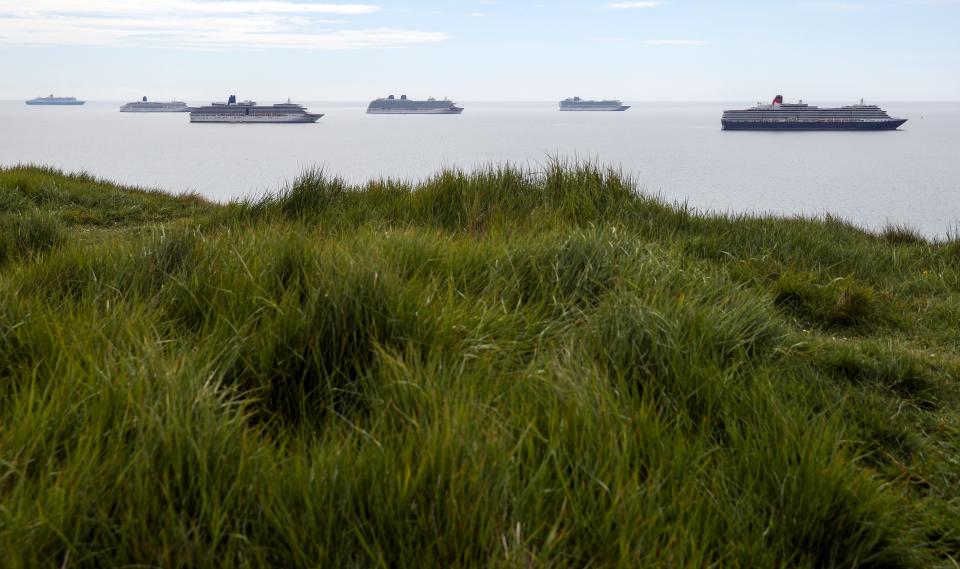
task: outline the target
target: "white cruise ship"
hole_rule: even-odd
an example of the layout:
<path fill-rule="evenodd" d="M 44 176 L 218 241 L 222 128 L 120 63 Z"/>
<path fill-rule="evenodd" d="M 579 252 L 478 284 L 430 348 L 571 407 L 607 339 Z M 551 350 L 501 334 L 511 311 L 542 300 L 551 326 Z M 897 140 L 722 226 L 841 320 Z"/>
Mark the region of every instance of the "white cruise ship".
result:
<path fill-rule="evenodd" d="M 33 99 L 25 101 L 25 104 L 30 105 L 46 105 L 69 106 L 80 106 L 85 104 L 86 101 L 78 100 L 74 97 L 56 97 L 52 94 L 47 97 L 37 97 Z"/>
<path fill-rule="evenodd" d="M 367 114 L 442 114 L 446 115 L 463 113 L 464 108 L 458 106 L 448 99 L 438 100 L 431 97 L 426 100 L 418 100 L 408 99 L 406 95 L 401 95 L 398 99 L 391 95 L 386 98 L 380 98 L 373 101 L 369 104 L 367 110 Z"/>
<path fill-rule="evenodd" d="M 192 110 L 184 102 L 178 101 L 161 102 L 149 101 L 145 95 L 141 101 L 130 102 L 123 105 L 120 109 L 121 112 L 186 112 Z"/>
<path fill-rule="evenodd" d="M 630 106 L 625 105 L 619 100 L 585 100 L 579 97 L 573 97 L 562 100 L 559 105 L 559 111 L 607 111 L 620 112 L 628 110 Z"/>
<path fill-rule="evenodd" d="M 310 113 L 301 105 L 289 102 L 271 105 L 259 105 L 253 101 L 247 101 L 237 102 L 236 95 L 231 95 L 226 103 L 212 103 L 211 105 L 190 109 L 190 123 L 314 123 L 324 115 Z"/>

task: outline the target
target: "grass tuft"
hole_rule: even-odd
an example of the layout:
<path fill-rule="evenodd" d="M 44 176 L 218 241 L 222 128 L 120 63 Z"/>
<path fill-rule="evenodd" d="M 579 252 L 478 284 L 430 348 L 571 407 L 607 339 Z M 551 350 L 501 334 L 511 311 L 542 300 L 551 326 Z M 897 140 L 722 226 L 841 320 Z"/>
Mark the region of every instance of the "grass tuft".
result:
<path fill-rule="evenodd" d="M 30 260 L 61 245 L 66 239 L 66 235 L 57 220 L 49 214 L 40 211 L 28 210 L 27 212 L 15 214 L 0 214 L 0 266 L 17 259 L 23 259 Z"/>
<path fill-rule="evenodd" d="M 804 325 L 820 327 L 826 329 L 841 329 L 864 330 L 891 320 L 882 301 L 871 287 L 860 284 L 851 278 L 836 278 L 825 284 L 816 284 L 811 276 L 789 273 L 784 275 L 779 275 L 773 286 L 774 304 L 783 310 L 799 319 Z"/>
<path fill-rule="evenodd" d="M 879 235 L 881 240 L 891 245 L 920 245 L 927 244 L 927 239 L 917 230 L 904 224 L 888 224 L 881 230 Z"/>

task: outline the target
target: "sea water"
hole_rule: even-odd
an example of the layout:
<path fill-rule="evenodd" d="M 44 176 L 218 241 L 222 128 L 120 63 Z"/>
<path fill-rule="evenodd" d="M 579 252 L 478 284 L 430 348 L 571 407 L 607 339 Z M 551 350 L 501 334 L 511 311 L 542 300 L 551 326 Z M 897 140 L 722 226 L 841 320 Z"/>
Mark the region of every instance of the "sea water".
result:
<path fill-rule="evenodd" d="M 0 166 L 31 163 L 90 173 L 114 181 L 175 192 L 194 191 L 215 200 L 226 201 L 278 190 L 307 168 L 319 167 L 356 184 L 374 178 L 423 179 L 443 168 L 473 169 L 491 164 L 511 163 L 536 170 L 554 158 L 588 160 L 622 169 L 646 191 L 702 211 L 820 216 L 829 213 L 874 230 L 890 223 L 909 225 L 934 238 L 956 230 L 960 219 L 960 103 L 878 103 L 892 115 L 910 119 L 898 132 L 723 132 L 719 126 L 723 109 L 750 106 L 749 102 L 705 103 L 634 103 L 628 112 L 559 113 L 556 103 L 476 103 L 457 101 L 466 108 L 462 115 L 366 115 L 366 102 L 303 102 L 311 112 L 325 113 L 317 124 L 190 124 L 188 113 L 119 113 L 120 102 L 91 102 L 82 107 L 29 107 L 21 101 L 0 102 Z"/>

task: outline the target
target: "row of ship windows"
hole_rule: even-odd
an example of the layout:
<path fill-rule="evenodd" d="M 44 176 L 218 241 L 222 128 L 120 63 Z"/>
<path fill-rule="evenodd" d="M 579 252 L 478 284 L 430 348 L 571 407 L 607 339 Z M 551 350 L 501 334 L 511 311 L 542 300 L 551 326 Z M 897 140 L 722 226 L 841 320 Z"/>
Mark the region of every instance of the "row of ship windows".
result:
<path fill-rule="evenodd" d="M 783 123 L 792 122 L 822 122 L 829 123 L 834 122 L 838 123 L 849 122 L 860 122 L 861 119 L 847 118 L 833 118 L 835 117 L 811 119 L 807 118 L 802 119 L 796 118 L 786 118 L 780 117 L 776 118 L 766 117 L 748 117 L 734 118 L 724 117 L 722 120 L 736 122 L 754 122 L 758 121 Z M 885 118 L 881 120 L 892 120 L 894 119 Z M 866 120 L 878 120 L 876 119 L 863 119 Z"/>
<path fill-rule="evenodd" d="M 817 113 L 840 113 L 863 114 L 885 113 L 886 112 L 878 108 L 870 109 L 814 109 L 782 109 L 778 110 L 768 109 L 738 109 L 730 112 L 759 112 L 782 113 L 802 113 L 806 114 Z"/>
<path fill-rule="evenodd" d="M 888 120 L 892 118 L 888 116 L 876 117 L 862 117 L 824 116 L 820 117 L 804 116 L 800 117 L 796 116 L 781 116 L 759 115 L 736 115 L 724 114 L 722 118 L 752 120 L 762 119 L 769 120 L 858 120 L 870 120 L 881 119 Z"/>
<path fill-rule="evenodd" d="M 244 115 L 267 114 L 274 114 L 280 112 L 294 112 L 302 109 L 282 108 L 284 109 L 243 110 L 245 109 L 230 110 L 212 109 L 198 109 L 193 111 L 194 113 L 203 114 L 232 115 Z"/>
<path fill-rule="evenodd" d="M 781 115 L 785 114 L 808 115 L 853 115 L 860 116 L 867 115 L 888 114 L 884 111 L 809 111 L 805 112 L 793 111 L 767 111 L 763 110 L 753 111 L 741 111 L 725 111 L 728 112 L 744 112 L 754 114 L 762 113 L 769 114 L 776 114 Z"/>
<path fill-rule="evenodd" d="M 889 118 L 889 115 L 885 113 L 873 114 L 805 114 L 783 113 L 748 113 L 725 111 L 723 116 L 758 117 L 781 118 L 815 118 L 819 117 L 842 118 Z"/>
<path fill-rule="evenodd" d="M 193 115 L 205 118 L 226 118 L 249 117 L 268 117 L 289 116 L 296 113 L 252 113 L 248 114 L 236 113 L 223 114 L 205 113 L 193 113 Z"/>
<path fill-rule="evenodd" d="M 434 107 L 439 108 L 446 108 L 452 105 L 448 103 L 444 104 L 381 104 L 375 104 L 371 103 L 368 107 L 396 108 Z"/>
<path fill-rule="evenodd" d="M 802 114 L 770 112 L 753 112 L 731 111 L 726 111 L 723 115 L 728 116 L 757 117 L 784 118 L 793 116 L 800 117 L 809 117 L 813 116 L 834 117 L 871 118 L 887 118 L 890 116 L 886 113 L 808 113 Z"/>

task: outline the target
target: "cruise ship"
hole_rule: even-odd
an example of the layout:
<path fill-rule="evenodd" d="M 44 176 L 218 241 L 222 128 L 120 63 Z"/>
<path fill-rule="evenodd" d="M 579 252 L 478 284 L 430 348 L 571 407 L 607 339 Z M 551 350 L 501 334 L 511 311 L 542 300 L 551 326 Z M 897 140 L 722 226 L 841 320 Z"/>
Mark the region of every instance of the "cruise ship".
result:
<path fill-rule="evenodd" d="M 186 112 L 192 110 L 185 103 L 180 101 L 161 102 L 149 101 L 145 95 L 141 101 L 131 102 L 124 104 L 120 109 L 121 112 Z"/>
<path fill-rule="evenodd" d="M 619 100 L 584 100 L 579 97 L 573 97 L 562 100 L 559 105 L 560 111 L 625 111 L 631 107 L 625 105 Z"/>
<path fill-rule="evenodd" d="M 37 97 L 33 99 L 25 101 L 25 104 L 30 105 L 50 105 L 73 106 L 84 105 L 85 101 L 78 100 L 74 97 L 56 97 L 52 94 L 46 97 Z"/>
<path fill-rule="evenodd" d="M 231 95 L 226 103 L 212 103 L 211 105 L 190 109 L 190 123 L 314 123 L 324 115 L 310 113 L 301 105 L 289 102 L 271 105 L 259 105 L 252 101 L 237 102 L 236 95 Z"/>
<path fill-rule="evenodd" d="M 432 97 L 426 100 L 416 100 L 408 99 L 406 95 L 401 95 L 399 99 L 391 95 L 386 98 L 380 98 L 371 102 L 367 109 L 367 114 L 460 114 L 465 110 L 447 99 L 437 100 Z"/>
<path fill-rule="evenodd" d="M 905 123 L 907 119 L 893 118 L 877 106 L 864 104 L 862 100 L 859 104 L 834 108 L 821 108 L 802 103 L 784 103 L 782 95 L 777 95 L 770 104 L 761 104 L 749 109 L 723 111 L 722 122 L 722 130 L 895 130 Z"/>

